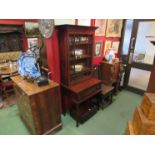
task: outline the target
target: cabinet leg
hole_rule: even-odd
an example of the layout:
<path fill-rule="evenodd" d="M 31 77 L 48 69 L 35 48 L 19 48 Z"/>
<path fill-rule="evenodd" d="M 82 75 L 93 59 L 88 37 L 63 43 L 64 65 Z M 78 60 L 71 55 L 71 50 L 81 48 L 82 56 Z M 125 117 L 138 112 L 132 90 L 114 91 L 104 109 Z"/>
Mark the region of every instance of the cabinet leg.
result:
<path fill-rule="evenodd" d="M 62 113 L 65 117 L 66 116 L 66 112 L 65 101 L 65 97 L 62 93 L 61 97 L 62 101 Z"/>
<path fill-rule="evenodd" d="M 101 102 L 100 95 L 101 94 L 97 95 L 97 108 L 99 111 L 100 100 Z"/>
<path fill-rule="evenodd" d="M 103 111 L 105 104 L 106 106 L 105 98 L 103 98 L 102 101 L 101 105 L 102 103 L 101 107 Z"/>
<path fill-rule="evenodd" d="M 79 125 L 79 105 L 77 103 L 76 108 L 76 127 L 80 126 Z"/>
<path fill-rule="evenodd" d="M 110 97 L 110 105 L 112 102 L 113 94 L 111 92 Z"/>

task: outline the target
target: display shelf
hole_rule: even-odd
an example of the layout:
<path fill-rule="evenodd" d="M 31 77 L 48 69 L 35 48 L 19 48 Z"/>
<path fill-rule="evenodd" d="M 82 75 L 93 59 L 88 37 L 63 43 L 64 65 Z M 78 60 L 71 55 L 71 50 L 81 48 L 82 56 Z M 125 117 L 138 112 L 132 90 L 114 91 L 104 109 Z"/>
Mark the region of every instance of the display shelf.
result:
<path fill-rule="evenodd" d="M 79 74 L 87 72 L 91 70 L 90 68 L 86 67 L 85 67 L 80 71 L 71 71 L 70 74 L 72 77 L 75 76 L 79 75 Z"/>
<path fill-rule="evenodd" d="M 82 120 L 87 120 L 87 118 L 91 117 L 96 111 L 96 107 L 91 105 L 90 102 L 87 102 L 90 98 L 97 96 L 101 91 L 101 81 L 92 77 L 92 61 L 94 49 L 94 35 L 96 28 L 97 27 L 92 27 L 72 25 L 63 25 L 61 26 L 57 26 L 59 39 L 60 49 L 61 78 L 62 102 L 62 109 L 64 114 L 68 111 L 70 111 L 73 117 L 74 117 L 76 121 L 76 125 L 78 128 L 79 122 L 79 118 L 81 123 Z M 74 107 L 71 111 L 71 106 L 72 108 L 74 104 Z M 87 103 L 88 105 L 86 106 L 86 101 Z M 78 119 L 77 116 L 77 112 L 78 114 Z"/>
<path fill-rule="evenodd" d="M 71 61 L 76 61 L 86 59 L 91 58 L 91 56 L 87 54 L 82 54 L 84 55 L 76 56 L 70 56 L 70 61 L 73 62 Z"/>

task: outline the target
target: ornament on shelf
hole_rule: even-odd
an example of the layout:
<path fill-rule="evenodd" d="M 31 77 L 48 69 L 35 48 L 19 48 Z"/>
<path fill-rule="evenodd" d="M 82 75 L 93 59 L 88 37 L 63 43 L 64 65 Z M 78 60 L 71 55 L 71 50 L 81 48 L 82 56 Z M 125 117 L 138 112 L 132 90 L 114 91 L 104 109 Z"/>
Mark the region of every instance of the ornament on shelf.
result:
<path fill-rule="evenodd" d="M 113 48 L 110 48 L 106 51 L 105 58 L 109 63 L 112 63 L 115 58 L 115 50 Z"/>

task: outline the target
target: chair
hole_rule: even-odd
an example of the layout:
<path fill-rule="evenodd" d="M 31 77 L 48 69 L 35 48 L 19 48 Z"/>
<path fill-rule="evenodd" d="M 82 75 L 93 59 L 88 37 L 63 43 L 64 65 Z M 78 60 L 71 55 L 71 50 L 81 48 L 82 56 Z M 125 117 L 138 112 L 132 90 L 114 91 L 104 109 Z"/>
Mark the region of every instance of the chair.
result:
<path fill-rule="evenodd" d="M 0 82 L 1 93 L 2 99 L 3 99 L 14 93 L 13 84 L 13 82 L 11 80 L 9 75 L 7 76 L 1 76 L 1 84 Z"/>
<path fill-rule="evenodd" d="M 100 106 L 102 109 L 106 107 L 108 105 L 112 103 L 112 99 L 114 91 L 114 87 L 111 85 L 103 81 L 102 82 L 102 93 L 100 95 Z M 100 71 L 100 65 L 94 65 L 93 68 L 93 76 L 99 79 L 100 79 L 100 74 L 101 76 Z"/>
<path fill-rule="evenodd" d="M 112 100 L 114 91 L 114 87 L 109 85 L 102 84 L 102 88 L 101 99 L 101 105 L 100 103 L 102 110 L 104 108 L 108 105 L 112 103 Z"/>

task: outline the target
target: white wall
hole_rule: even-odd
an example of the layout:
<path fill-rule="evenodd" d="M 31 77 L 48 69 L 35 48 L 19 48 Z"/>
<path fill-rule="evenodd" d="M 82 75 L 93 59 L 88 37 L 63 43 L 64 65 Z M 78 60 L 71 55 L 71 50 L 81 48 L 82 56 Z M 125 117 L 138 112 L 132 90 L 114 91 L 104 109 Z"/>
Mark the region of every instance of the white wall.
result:
<path fill-rule="evenodd" d="M 75 19 L 54 19 L 55 23 L 55 25 L 61 25 L 66 24 L 75 25 Z"/>

